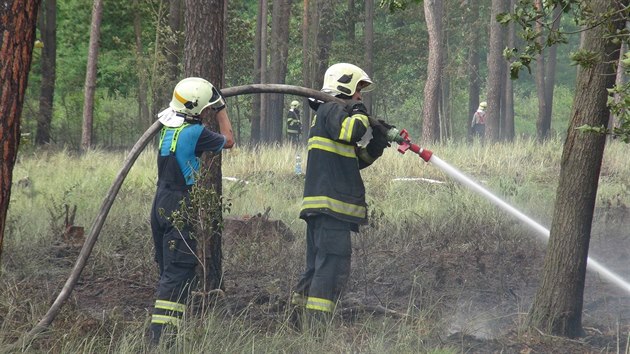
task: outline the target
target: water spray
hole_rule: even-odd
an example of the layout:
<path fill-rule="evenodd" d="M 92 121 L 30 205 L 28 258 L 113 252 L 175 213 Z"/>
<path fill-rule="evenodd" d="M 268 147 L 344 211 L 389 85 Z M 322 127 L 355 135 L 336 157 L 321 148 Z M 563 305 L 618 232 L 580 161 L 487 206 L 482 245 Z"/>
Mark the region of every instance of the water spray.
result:
<path fill-rule="evenodd" d="M 523 222 L 536 231 L 543 241 L 547 242 L 550 236 L 550 231 L 546 228 L 493 194 L 456 169 L 433 154 L 430 150 L 424 149 L 418 145 L 411 142 L 408 132 L 404 129 L 399 131 L 395 128 L 390 128 L 385 133 L 389 142 L 395 142 L 399 144 L 398 151 L 403 154 L 409 150 L 417 154 L 426 162 L 430 162 L 454 179 L 490 200 L 494 204 Z M 587 268 L 596 272 L 604 278 L 610 281 L 630 294 L 630 284 L 625 280 L 590 257 L 587 257 Z"/>

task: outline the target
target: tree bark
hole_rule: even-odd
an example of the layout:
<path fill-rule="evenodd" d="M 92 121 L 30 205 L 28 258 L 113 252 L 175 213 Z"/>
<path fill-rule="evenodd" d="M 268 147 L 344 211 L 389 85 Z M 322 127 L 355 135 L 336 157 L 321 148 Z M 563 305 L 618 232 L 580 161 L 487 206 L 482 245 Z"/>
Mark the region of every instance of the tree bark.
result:
<path fill-rule="evenodd" d="M 346 20 L 348 40 L 349 45 L 353 46 L 355 39 L 355 35 L 356 15 L 355 11 L 356 11 L 355 0 L 348 0 L 348 7 L 347 11 Z M 367 0 L 365 1 L 366 11 L 367 14 L 367 5 L 368 7 L 367 1 L 371 1 L 371 5 L 373 9 L 374 3 L 373 5 L 373 0 Z M 367 17 L 366 20 L 367 22 Z"/>
<path fill-rule="evenodd" d="M 515 136 L 514 121 L 514 87 L 512 79 L 508 74 L 510 65 L 507 61 L 505 64 L 505 87 L 504 91 L 505 95 L 504 100 L 504 112 L 503 123 L 501 126 L 501 137 L 503 140 L 512 142 Z M 515 25 L 513 21 L 511 21 L 508 26 L 507 47 L 510 48 L 515 48 Z M 514 7 L 516 0 L 510 0 L 509 8 L 510 12 Z"/>
<path fill-rule="evenodd" d="M 82 140 L 81 147 L 84 152 L 91 148 L 93 144 L 92 140 L 93 134 L 94 95 L 95 96 L 98 55 L 101 22 L 103 7 L 103 0 L 94 0 L 93 4 L 88 55 L 86 75 L 84 90 L 83 123 L 82 130 Z"/>
<path fill-rule="evenodd" d="M 7 212 L 10 200 L 13 171 L 16 160 L 20 137 L 20 120 L 32 57 L 32 53 L 35 37 L 37 16 L 40 0 L 13 0 L 4 2 L 4 6 L 0 6 L 0 83 L 2 87 L 0 95 L 0 154 L 0 262 L 2 258 L 3 243 Z"/>
<path fill-rule="evenodd" d="M 260 0 L 261 6 L 261 25 L 260 50 L 261 48 L 260 57 L 261 62 L 260 69 L 260 83 L 264 84 L 268 83 L 267 71 L 268 69 L 268 55 L 267 51 L 268 35 L 268 0 Z M 261 142 L 269 142 L 269 117 L 267 116 L 268 108 L 268 94 L 261 94 L 260 97 L 260 134 L 261 134 L 260 138 Z"/>
<path fill-rule="evenodd" d="M 558 46 L 557 44 L 550 47 L 545 66 L 545 101 L 546 105 L 545 118 L 547 133 L 548 138 L 551 129 L 553 102 L 553 96 L 555 84 L 555 75 L 557 59 L 557 50 Z M 557 30 L 559 29 L 562 12 L 562 6 L 556 6 L 553 11 L 553 19 L 552 30 Z"/>
<path fill-rule="evenodd" d="M 334 16 L 335 12 L 334 10 L 335 6 L 334 2 L 331 0 L 319 0 L 316 2 L 318 7 L 317 12 L 318 17 L 317 36 L 317 56 L 315 60 L 315 70 L 314 83 L 316 88 L 321 88 L 323 84 L 323 80 L 325 72 L 329 67 L 330 51 L 332 45 L 333 35 L 333 31 L 336 25 L 338 25 Z"/>
<path fill-rule="evenodd" d="M 261 39 L 262 35 L 263 3 L 263 2 L 259 0 L 254 41 L 254 55 L 253 80 L 253 84 L 261 84 L 261 63 L 262 43 Z M 251 125 L 250 128 L 250 144 L 255 145 L 261 141 L 261 95 L 254 95 L 252 99 L 252 114 L 250 120 Z"/>
<path fill-rule="evenodd" d="M 289 0 L 274 0 L 273 5 L 271 35 L 271 58 L 270 82 L 277 84 L 284 84 L 286 80 L 288 57 L 289 25 L 290 13 L 291 6 Z M 275 142 L 282 141 L 284 117 L 284 94 L 269 94 L 269 109 L 268 117 L 270 117 L 270 141 Z"/>
<path fill-rule="evenodd" d="M 506 11 L 506 0 L 492 0 L 492 6 L 490 24 L 490 34 L 488 54 L 487 102 L 488 106 L 486 116 L 486 125 L 485 132 L 486 140 L 493 142 L 498 141 L 500 134 L 501 104 L 503 93 L 501 89 L 504 83 L 505 71 L 505 62 L 502 56 L 502 52 L 504 48 L 505 36 L 505 30 L 496 19 L 497 15 Z"/>
<path fill-rule="evenodd" d="M 608 94 L 606 90 L 614 85 L 615 76 L 613 63 L 618 59 L 619 45 L 603 39 L 608 30 L 623 29 L 624 21 L 616 17 L 608 23 L 589 29 L 585 33 L 582 49 L 601 54 L 599 62 L 591 67 L 581 67 L 578 72 L 576 87 L 571 119 L 561 159 L 561 168 L 547 252 L 544 263 L 541 284 L 536 294 L 528 319 L 528 324 L 546 333 L 574 338 L 583 335 L 582 312 L 587 259 L 591 232 L 591 228 L 601 165 L 606 139 L 605 135 L 579 132 L 576 128 L 585 124 L 593 126 L 606 126 L 610 115 L 607 106 Z M 609 10 L 611 6 L 609 0 L 592 0 L 588 2 L 595 16 L 599 16 Z"/>
<path fill-rule="evenodd" d="M 143 129 L 151 125 L 152 121 L 148 103 L 148 77 L 143 54 L 144 51 L 142 41 L 142 30 L 141 26 L 142 20 L 138 0 L 133 0 L 134 12 L 134 21 L 133 25 L 134 29 L 136 57 L 136 64 L 138 80 L 138 87 L 137 91 L 138 99 L 139 119 L 137 125 Z"/>
<path fill-rule="evenodd" d="M 374 57 L 374 0 L 365 0 L 365 19 L 364 40 L 365 60 L 364 69 L 368 75 L 372 78 L 374 73 L 373 67 Z M 362 99 L 368 111 L 373 113 L 373 98 L 371 94 L 366 94 Z"/>
<path fill-rule="evenodd" d="M 40 29 L 41 34 L 44 45 L 41 58 L 41 70 L 42 74 L 39 104 L 39 115 L 37 119 L 37 127 L 35 141 L 36 145 L 42 145 L 50 143 L 51 133 L 51 126 L 53 114 L 54 86 L 55 88 L 56 66 L 56 0 L 46 0 L 44 4 L 44 9 L 41 21 L 43 25 Z"/>
<path fill-rule="evenodd" d="M 185 21 L 184 70 L 186 77 L 194 76 L 205 78 L 218 88 L 222 88 L 224 84 L 225 28 L 225 0 L 185 0 Z M 222 234 L 219 226 L 223 220 L 213 220 L 213 234 L 201 236 L 207 238 L 205 253 L 209 258 L 205 264 L 206 268 L 203 273 L 207 275 L 205 283 L 205 292 L 214 289 L 223 288 L 222 277 L 222 249 L 221 244 Z M 198 181 L 203 187 L 215 192 L 217 196 L 222 196 L 222 163 L 221 154 L 205 153 L 202 158 L 203 175 L 207 177 Z M 214 112 L 210 109 L 205 109 L 202 115 L 205 124 L 209 126 L 213 131 L 218 131 L 218 125 L 214 117 Z M 222 210 L 219 200 L 217 205 L 211 205 L 212 209 L 218 208 Z M 205 31 L 198 31 L 201 27 Z"/>
<path fill-rule="evenodd" d="M 440 79 L 443 63 L 442 38 L 442 3 L 438 0 L 426 0 L 424 3 L 424 9 L 429 37 L 429 48 L 427 74 L 427 79 L 425 84 L 424 95 L 422 135 L 423 142 L 433 142 L 438 141 L 440 136 L 439 113 L 439 106 L 441 86 Z"/>
<path fill-rule="evenodd" d="M 536 124 L 537 130 L 537 139 L 540 141 L 547 139 L 549 126 L 546 119 L 547 105 L 545 91 L 545 62 L 544 49 L 536 56 L 536 65 L 535 78 L 538 103 L 538 115 Z M 535 31 L 540 35 L 537 40 L 539 45 L 544 48 L 543 28 L 541 22 L 536 22 Z M 534 6 L 538 11 L 542 11 L 542 0 L 536 0 Z"/>
<path fill-rule="evenodd" d="M 479 52 L 479 1 L 469 1 L 470 11 L 470 28 L 470 39 L 468 53 L 469 72 L 468 77 L 469 94 L 468 101 L 468 118 L 466 122 L 468 137 L 470 140 L 472 137 L 471 122 L 472 118 L 478 107 L 480 102 L 480 82 L 479 67 L 480 63 Z"/>
<path fill-rule="evenodd" d="M 302 21 L 302 71 L 303 85 L 306 87 L 312 87 L 311 82 L 311 75 L 312 71 L 311 66 L 311 56 L 310 54 L 312 50 L 310 45 L 311 33 L 311 5 L 309 0 L 303 0 Z M 303 108 L 303 115 L 302 119 L 305 127 L 310 127 L 311 110 L 308 104 L 308 99 L 304 98 L 302 106 Z M 302 136 L 303 141 L 306 142 L 308 138 L 308 131 L 305 130 Z"/>

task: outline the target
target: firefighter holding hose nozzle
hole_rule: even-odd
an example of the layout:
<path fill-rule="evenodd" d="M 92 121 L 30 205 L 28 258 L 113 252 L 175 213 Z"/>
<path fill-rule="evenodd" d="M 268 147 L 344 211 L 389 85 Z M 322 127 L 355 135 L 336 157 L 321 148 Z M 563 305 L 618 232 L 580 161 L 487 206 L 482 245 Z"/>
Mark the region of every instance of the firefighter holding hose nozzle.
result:
<path fill-rule="evenodd" d="M 359 226 L 367 223 L 367 207 L 365 199 L 365 190 L 360 170 L 371 165 L 389 145 L 385 129 L 372 127 L 383 123 L 369 117 L 366 107 L 361 101 L 363 92 L 371 91 L 374 85 L 369 76 L 360 68 L 352 64 L 338 62 L 327 69 L 321 91 L 343 100 L 347 103 L 310 101 L 311 106 L 316 112 L 309 132 L 307 165 L 303 201 L 299 217 L 307 222 L 306 241 L 306 267 L 292 295 L 291 303 L 295 306 L 294 317 L 303 330 L 311 330 L 316 334 L 323 330 L 332 317 L 335 306 L 349 277 L 351 261 L 351 232 L 358 232 Z M 357 144 L 371 129 L 372 139 L 364 147 Z"/>

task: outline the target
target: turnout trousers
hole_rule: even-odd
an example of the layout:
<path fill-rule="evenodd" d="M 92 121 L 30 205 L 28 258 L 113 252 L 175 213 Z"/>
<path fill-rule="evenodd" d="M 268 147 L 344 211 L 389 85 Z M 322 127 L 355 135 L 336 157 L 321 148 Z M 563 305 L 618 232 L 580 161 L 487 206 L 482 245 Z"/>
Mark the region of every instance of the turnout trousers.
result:
<path fill-rule="evenodd" d="M 332 314 L 336 303 L 342 292 L 348 280 L 351 266 L 351 230 L 356 229 L 356 225 L 327 215 L 317 215 L 307 217 L 306 269 L 298 283 L 292 301 L 293 305 L 303 305 L 308 312 L 322 312 L 328 314 Z"/>
<path fill-rule="evenodd" d="M 195 268 L 198 263 L 195 254 L 197 242 L 190 237 L 190 231 L 187 225 L 180 229 L 175 228 L 169 219 L 174 211 L 179 210 L 181 202 L 188 203 L 188 198 L 189 189 L 185 187 L 172 188 L 168 186 L 159 186 L 156 193 L 151 212 L 151 225 L 155 251 L 155 260 L 158 264 L 160 277 L 157 286 L 155 303 L 151 319 L 150 332 L 151 340 L 154 344 L 158 343 L 165 327 L 176 331 L 183 317 L 190 288 L 195 278 Z"/>

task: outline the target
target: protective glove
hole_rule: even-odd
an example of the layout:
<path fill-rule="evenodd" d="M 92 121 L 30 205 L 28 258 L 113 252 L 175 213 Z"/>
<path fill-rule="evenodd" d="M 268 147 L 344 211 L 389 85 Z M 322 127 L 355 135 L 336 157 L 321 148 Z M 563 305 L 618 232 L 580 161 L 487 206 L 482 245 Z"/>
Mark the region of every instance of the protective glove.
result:
<path fill-rule="evenodd" d="M 372 138 L 366 147 L 367 152 L 371 157 L 376 158 L 382 156 L 384 149 L 391 146 L 388 141 L 386 135 L 379 129 L 374 128 L 372 132 L 373 136 Z"/>
<path fill-rule="evenodd" d="M 365 105 L 362 102 L 358 101 L 352 101 L 346 105 L 345 109 L 347 113 L 351 116 L 356 114 L 360 114 L 368 116 L 367 109 Z"/>
<path fill-rule="evenodd" d="M 388 130 L 393 129 L 391 128 L 396 128 L 396 126 L 388 124 L 388 123 L 381 119 L 379 119 L 378 122 Z"/>
<path fill-rule="evenodd" d="M 218 88 L 212 87 L 212 90 L 213 94 L 210 100 L 210 105 L 212 109 L 216 112 L 220 111 L 226 107 L 225 99 L 223 98 L 222 94 Z"/>
<path fill-rule="evenodd" d="M 317 111 L 320 105 L 324 103 L 325 102 L 314 98 L 308 98 L 308 102 L 309 106 L 312 110 Z"/>

